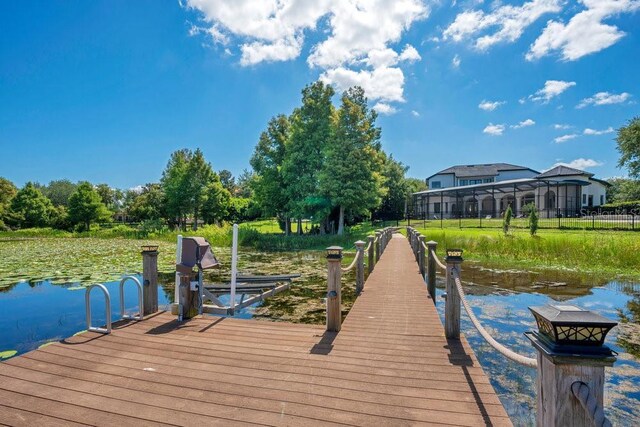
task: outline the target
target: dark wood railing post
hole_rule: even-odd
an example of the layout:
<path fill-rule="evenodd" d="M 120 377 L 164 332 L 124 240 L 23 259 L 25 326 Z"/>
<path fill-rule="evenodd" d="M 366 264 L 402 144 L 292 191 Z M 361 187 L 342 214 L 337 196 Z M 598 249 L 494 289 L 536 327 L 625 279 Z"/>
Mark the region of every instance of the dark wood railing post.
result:
<path fill-rule="evenodd" d="M 428 292 L 435 304 L 436 298 L 436 261 L 434 257 L 436 252 L 437 246 L 437 242 L 433 241 L 430 241 L 426 243 L 428 251 L 427 258 L 428 258 L 427 265 L 427 286 Z"/>
<path fill-rule="evenodd" d="M 368 238 L 369 249 L 368 250 L 368 274 L 371 274 L 374 268 L 375 262 L 374 251 L 375 253 L 375 243 L 374 245 L 375 236 L 369 235 Z"/>
<path fill-rule="evenodd" d="M 356 293 L 359 294 L 361 293 L 364 287 L 364 257 L 365 241 L 360 241 L 355 242 L 356 250 L 356 255 L 358 258 L 356 262 Z"/>
<path fill-rule="evenodd" d="M 142 252 L 141 252 L 143 260 L 143 300 L 144 304 L 143 313 L 144 316 L 154 313 L 158 311 L 158 270 L 157 266 L 158 254 L 158 246 L 143 246 Z"/>
<path fill-rule="evenodd" d="M 337 246 L 327 247 L 327 269 L 328 274 L 327 279 L 326 317 L 326 330 L 332 332 L 339 332 L 341 328 L 341 268 L 342 252 L 343 248 Z"/>
<path fill-rule="evenodd" d="M 375 247 L 375 255 L 376 263 L 379 261 L 381 253 L 381 233 L 378 229 L 375 233 L 376 238 Z"/>
<path fill-rule="evenodd" d="M 454 270 L 460 275 L 461 267 L 463 260 L 462 256 L 451 256 L 447 253 L 446 262 L 446 289 L 445 312 L 445 336 L 450 339 L 459 339 L 460 333 L 460 297 L 454 279 Z"/>
<path fill-rule="evenodd" d="M 419 263 L 419 270 L 421 275 L 424 281 L 425 273 L 425 252 L 424 247 L 425 237 L 421 235 L 420 235 L 418 239 L 419 248 L 419 257 L 418 255 L 419 260 L 418 265 Z"/>

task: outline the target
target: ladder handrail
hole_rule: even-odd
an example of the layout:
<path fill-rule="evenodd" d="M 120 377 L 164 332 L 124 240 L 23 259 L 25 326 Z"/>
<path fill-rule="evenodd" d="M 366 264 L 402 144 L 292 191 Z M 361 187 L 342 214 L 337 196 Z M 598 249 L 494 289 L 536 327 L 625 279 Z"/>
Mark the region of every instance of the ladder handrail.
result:
<path fill-rule="evenodd" d="M 88 286 L 85 293 L 85 300 L 86 314 L 87 330 L 104 334 L 110 334 L 112 329 L 111 324 L 111 306 L 110 295 L 107 289 L 104 285 L 100 284 L 93 284 Z M 102 290 L 104 294 L 105 298 L 106 328 L 94 327 L 91 324 L 91 313 L 90 294 L 92 289 L 97 288 Z"/>
<path fill-rule="evenodd" d="M 143 320 L 144 303 L 143 296 L 143 287 L 141 283 L 137 277 L 129 275 L 122 278 L 119 285 L 120 311 L 122 319 Z M 130 280 L 134 282 L 138 289 L 138 293 L 139 311 L 138 315 L 129 315 L 125 314 L 124 293 L 124 284 Z"/>

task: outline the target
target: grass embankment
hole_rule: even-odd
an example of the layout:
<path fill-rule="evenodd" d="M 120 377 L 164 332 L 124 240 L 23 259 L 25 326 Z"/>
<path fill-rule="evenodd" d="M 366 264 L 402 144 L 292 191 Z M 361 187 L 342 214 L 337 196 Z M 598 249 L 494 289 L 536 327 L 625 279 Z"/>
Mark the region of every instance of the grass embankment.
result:
<path fill-rule="evenodd" d="M 433 240 L 439 243 L 439 253 L 443 254 L 445 248 L 460 248 L 465 251 L 464 258 L 486 262 L 506 267 L 573 270 L 629 279 L 640 279 L 640 235 L 636 232 L 612 231 L 599 231 L 539 230 L 537 236 L 533 237 L 525 230 L 514 230 L 506 237 L 501 230 L 469 228 L 464 229 L 446 228 L 421 228 L 419 224 L 415 224 L 420 232 L 426 236 L 427 240 Z"/>

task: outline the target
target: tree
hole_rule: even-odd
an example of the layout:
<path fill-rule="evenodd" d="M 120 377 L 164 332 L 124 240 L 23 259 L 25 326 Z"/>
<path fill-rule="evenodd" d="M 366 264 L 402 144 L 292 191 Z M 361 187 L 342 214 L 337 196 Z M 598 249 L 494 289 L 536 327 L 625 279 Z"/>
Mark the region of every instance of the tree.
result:
<path fill-rule="evenodd" d="M 0 177 L 0 229 L 4 228 L 4 224 L 5 220 L 8 215 L 10 206 L 12 200 L 15 196 L 18 190 L 14 184 L 6 178 Z"/>
<path fill-rule="evenodd" d="M 219 183 L 219 179 L 215 174 L 210 164 L 205 159 L 202 151 L 198 148 L 192 154 L 187 167 L 187 177 L 191 211 L 193 215 L 193 230 L 197 230 L 197 224 L 203 205 L 206 200 L 208 186 L 216 179 Z"/>
<path fill-rule="evenodd" d="M 41 227 L 48 226 L 53 208 L 51 201 L 47 198 L 37 189 L 33 183 L 29 182 L 22 188 L 18 191 L 11 201 L 10 209 L 11 213 L 11 222 L 20 228 Z"/>
<path fill-rule="evenodd" d="M 270 120 L 266 131 L 262 132 L 250 161 L 252 167 L 256 175 L 252 185 L 256 201 L 260 207 L 263 215 L 268 216 L 277 216 L 285 226 L 285 231 L 288 235 L 290 230 L 287 208 L 289 200 L 287 196 L 287 183 L 282 172 L 282 166 L 285 159 L 287 145 L 290 137 L 290 121 L 285 115 L 279 115 Z"/>
<path fill-rule="evenodd" d="M 503 231 L 506 236 L 509 233 L 511 221 L 513 214 L 511 206 L 511 204 L 509 204 L 504 214 L 503 221 Z"/>
<path fill-rule="evenodd" d="M 609 203 L 635 201 L 640 200 L 640 180 L 625 178 L 614 178 L 607 181 L 612 185 L 607 190 L 607 202 Z"/>
<path fill-rule="evenodd" d="M 539 219 L 537 211 L 535 204 L 531 203 L 527 205 L 524 207 L 529 209 L 528 221 L 529 229 L 531 236 L 535 236 L 537 232 L 538 228 L 538 221 Z"/>
<path fill-rule="evenodd" d="M 134 192 L 130 196 L 128 192 L 124 200 L 130 199 L 131 201 L 127 208 L 128 214 L 139 221 L 152 220 L 157 220 L 166 218 L 166 210 L 165 206 L 166 202 L 164 193 L 160 184 L 156 183 L 149 183 L 144 186 L 139 194 Z"/>
<path fill-rule="evenodd" d="M 338 234 L 343 235 L 345 211 L 355 214 L 364 213 L 378 206 L 386 191 L 383 184 L 384 180 L 381 173 L 383 160 L 380 151 L 380 128 L 375 126 L 376 112 L 368 109 L 364 90 L 358 86 L 349 89 L 343 94 L 340 108 L 337 114 L 335 131 L 328 145 L 320 179 L 322 191 L 339 210 Z"/>
<path fill-rule="evenodd" d="M 620 158 L 618 164 L 619 167 L 627 167 L 629 171 L 630 176 L 636 178 L 640 178 L 640 116 L 634 118 L 628 122 L 627 126 L 618 129 L 616 138 L 617 148 L 620 153 Z"/>
<path fill-rule="evenodd" d="M 69 179 L 62 179 L 60 180 L 54 180 L 50 181 L 48 185 L 41 188 L 42 193 L 52 201 L 55 206 L 63 206 L 67 207 L 69 198 L 76 188 L 77 184 L 72 183 Z"/>
<path fill-rule="evenodd" d="M 299 219 L 304 217 L 325 218 L 329 214 L 330 204 L 320 192 L 319 187 L 319 173 L 323 167 L 325 149 L 332 136 L 333 117 L 334 109 L 331 101 L 334 91 L 332 87 L 318 81 L 305 87 L 302 92 L 302 106 L 294 110 L 290 120 L 291 128 L 289 141 L 281 170 L 283 179 L 287 184 L 285 192 L 287 201 L 286 208 L 290 215 Z"/>
<path fill-rule="evenodd" d="M 99 195 L 103 204 L 110 209 L 115 209 L 118 201 L 118 194 L 116 189 L 111 188 L 108 184 L 103 183 L 96 185 L 95 189 Z"/>
<path fill-rule="evenodd" d="M 81 182 L 70 196 L 68 204 L 68 215 L 69 219 L 72 224 L 82 224 L 86 231 L 90 230 L 90 226 L 92 222 L 108 221 L 111 217 L 111 213 L 104 204 L 99 194 L 89 182 Z"/>
<path fill-rule="evenodd" d="M 413 204 L 413 193 L 428 190 L 428 187 L 425 181 L 420 179 L 414 178 L 406 178 L 407 188 L 408 186 L 408 191 L 406 196 L 405 207 L 404 213 L 407 214 Z"/>
<path fill-rule="evenodd" d="M 209 183 L 206 189 L 206 198 L 203 204 L 202 211 L 202 218 L 207 224 L 218 223 L 228 217 L 232 198 L 231 193 L 227 190 L 219 179 L 215 179 Z"/>
<path fill-rule="evenodd" d="M 186 216 L 190 209 L 190 201 L 188 175 L 188 168 L 191 152 L 185 148 L 172 153 L 169 161 L 162 175 L 161 183 L 166 199 L 166 208 L 167 214 L 177 222 L 178 226 L 183 228 L 186 224 Z"/>
<path fill-rule="evenodd" d="M 236 190 L 236 184 L 235 179 L 232 174 L 229 170 L 223 169 L 218 172 L 219 179 L 222 185 L 230 194 L 234 194 Z"/>
<path fill-rule="evenodd" d="M 387 157 L 385 154 L 382 173 L 384 180 L 384 186 L 387 190 L 387 194 L 383 198 L 379 208 L 374 213 L 374 217 L 378 219 L 398 219 L 404 217 L 407 198 L 410 194 L 410 189 L 409 182 L 405 177 L 408 167 L 397 161 L 391 156 Z"/>

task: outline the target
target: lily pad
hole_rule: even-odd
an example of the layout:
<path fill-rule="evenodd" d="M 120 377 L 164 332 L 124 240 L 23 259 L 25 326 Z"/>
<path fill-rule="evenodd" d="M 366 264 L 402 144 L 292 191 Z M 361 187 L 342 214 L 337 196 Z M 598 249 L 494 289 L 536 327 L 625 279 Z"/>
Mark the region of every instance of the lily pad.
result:
<path fill-rule="evenodd" d="M 4 351 L 0 352 L 0 360 L 3 360 L 8 359 L 16 355 L 18 351 L 14 350 L 6 350 L 8 351 Z"/>

